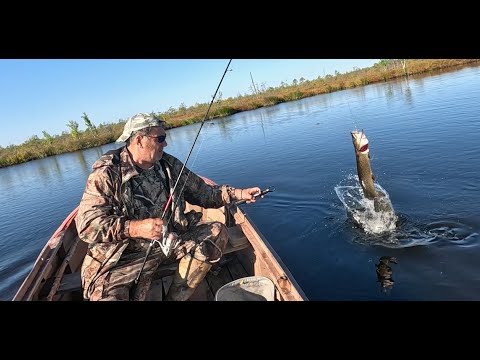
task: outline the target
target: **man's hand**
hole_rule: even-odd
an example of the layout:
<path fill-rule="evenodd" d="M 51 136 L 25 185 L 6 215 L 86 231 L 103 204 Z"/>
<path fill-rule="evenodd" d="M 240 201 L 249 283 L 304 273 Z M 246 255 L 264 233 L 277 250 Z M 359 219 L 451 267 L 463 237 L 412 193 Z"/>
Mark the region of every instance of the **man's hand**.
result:
<path fill-rule="evenodd" d="M 239 200 L 245 200 L 247 204 L 252 203 L 253 203 L 257 200 L 256 199 L 254 196 L 259 194 L 261 193 L 261 189 L 258 187 L 251 187 L 253 188 L 249 188 L 243 189 L 241 191 L 241 199 Z"/>
<path fill-rule="evenodd" d="M 130 220 L 129 229 L 129 236 L 133 238 L 141 238 L 149 240 L 162 240 L 162 230 L 163 220 L 159 218 L 149 218 L 142 220 Z"/>

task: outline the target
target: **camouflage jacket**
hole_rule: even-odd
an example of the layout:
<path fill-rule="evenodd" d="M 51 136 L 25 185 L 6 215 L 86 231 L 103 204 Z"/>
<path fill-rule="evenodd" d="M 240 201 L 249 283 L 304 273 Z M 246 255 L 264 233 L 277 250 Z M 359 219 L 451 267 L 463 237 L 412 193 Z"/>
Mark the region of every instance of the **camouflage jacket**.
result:
<path fill-rule="evenodd" d="M 125 147 L 107 152 L 93 164 L 93 171 L 88 177 L 85 190 L 80 203 L 78 213 L 75 220 L 77 229 L 80 239 L 89 244 L 87 252 L 81 268 L 82 285 L 85 299 L 90 297 L 90 284 L 116 264 L 127 247 L 135 249 L 131 244 L 140 244 L 146 240 L 128 238 L 128 231 L 130 220 L 154 217 L 160 217 L 167 201 L 168 191 L 164 188 L 173 187 L 183 166 L 182 162 L 168 153 L 164 153 L 162 159 L 155 164 L 151 171 L 157 180 L 152 186 L 163 187 L 154 203 L 147 199 L 151 206 L 146 201 L 135 185 L 135 180 L 140 176 Z M 231 202 L 230 192 L 233 188 L 227 185 L 207 185 L 202 178 L 195 174 L 185 167 L 172 199 L 169 211 L 173 211 L 171 230 L 181 233 L 188 227 L 188 222 L 184 214 L 185 200 L 192 204 L 208 208 L 218 208 Z M 164 181 L 170 174 L 170 183 Z M 168 220 L 172 212 L 163 218 Z M 162 161 L 167 174 L 162 169 Z"/>

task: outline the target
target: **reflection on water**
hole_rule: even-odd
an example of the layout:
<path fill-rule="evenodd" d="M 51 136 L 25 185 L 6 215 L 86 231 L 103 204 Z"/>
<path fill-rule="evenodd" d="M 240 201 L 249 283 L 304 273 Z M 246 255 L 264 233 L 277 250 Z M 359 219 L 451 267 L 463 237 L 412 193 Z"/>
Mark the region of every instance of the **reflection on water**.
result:
<path fill-rule="evenodd" d="M 15 175 L 13 171 L 9 171 L 14 167 L 6 167 L 0 169 L 0 188 L 4 191 L 6 191 L 15 183 L 13 179 Z"/>
<path fill-rule="evenodd" d="M 391 83 L 388 83 L 385 87 L 385 95 L 387 100 L 389 100 L 393 99 L 394 95 L 394 89 L 398 87 L 393 85 L 395 84 Z"/>
<path fill-rule="evenodd" d="M 264 123 L 266 120 L 266 116 L 264 112 L 261 112 L 259 113 L 260 117 L 260 123 L 262 131 L 263 138 L 264 142 L 266 140 L 266 136 Z"/>
<path fill-rule="evenodd" d="M 78 161 L 78 163 L 83 170 L 83 172 L 87 172 L 90 171 L 85 158 L 84 153 L 83 151 L 76 151 L 75 154 Z M 94 148 L 97 149 L 99 148 Z"/>
<path fill-rule="evenodd" d="M 409 81 L 408 76 L 405 80 L 405 90 L 404 92 L 406 104 L 411 105 L 413 104 L 413 99 Z"/>
<path fill-rule="evenodd" d="M 62 173 L 58 162 L 58 158 L 55 156 L 44 159 L 44 161 L 39 161 L 34 164 L 38 165 L 36 167 L 38 178 L 42 179 L 51 176 L 51 175 L 61 177 Z"/>
<path fill-rule="evenodd" d="M 406 105 L 412 105 L 413 103 L 412 91 L 410 85 L 410 81 L 408 77 L 403 77 L 405 78 L 398 79 L 390 82 L 385 85 L 384 89 L 385 93 L 385 97 L 388 103 L 394 103 L 403 98 Z"/>
<path fill-rule="evenodd" d="M 225 139 L 229 139 L 231 142 L 233 139 L 234 133 L 233 135 L 232 131 L 233 130 L 229 128 L 228 123 L 229 120 L 228 117 L 227 118 L 223 118 L 219 120 L 214 123 L 217 127 L 218 126 L 220 132 Z M 204 135 L 206 134 L 201 134 Z"/>
<path fill-rule="evenodd" d="M 362 101 L 363 103 L 366 99 L 366 96 L 365 87 L 363 86 L 355 88 L 352 91 L 352 98 L 355 98 L 359 100 L 357 101 Z"/>
<path fill-rule="evenodd" d="M 394 257 L 390 256 L 383 256 L 379 258 L 379 262 L 376 266 L 377 282 L 379 282 L 383 292 L 387 292 L 393 288 L 394 281 L 392 277 L 393 272 L 390 264 L 398 264 L 398 260 Z"/>

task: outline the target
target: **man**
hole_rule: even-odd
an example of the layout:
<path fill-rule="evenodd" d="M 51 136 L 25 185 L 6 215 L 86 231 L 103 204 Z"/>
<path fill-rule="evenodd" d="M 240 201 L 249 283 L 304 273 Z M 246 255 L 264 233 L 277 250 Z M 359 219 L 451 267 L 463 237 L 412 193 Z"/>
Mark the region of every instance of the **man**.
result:
<path fill-rule="evenodd" d="M 76 225 L 80 239 L 89 244 L 82 266 L 81 273 L 84 298 L 92 301 L 101 300 L 145 300 L 155 271 L 160 263 L 181 259 L 166 300 L 188 300 L 211 267 L 211 263 L 220 259 L 228 241 L 228 233 L 224 224 L 217 222 L 201 223 L 199 214 L 194 212 L 184 213 L 185 201 L 207 208 L 218 208 L 238 200 L 244 200 L 248 203 L 256 201 L 254 195 L 260 193 L 260 188 L 236 189 L 228 185 L 207 185 L 204 180 L 189 170 L 180 160 L 162 150 L 167 146 L 164 122 L 150 114 L 140 113 L 129 118 L 117 142 L 125 142 L 125 146 L 108 152 L 93 164 L 93 170 L 88 178 L 76 218 Z M 144 262 L 146 251 L 151 241 L 161 240 L 164 225 L 169 233 L 178 235 L 179 245 L 171 255 L 156 244 L 146 261 L 137 284 L 133 286 Z M 173 189 L 179 176 L 178 186 Z"/>

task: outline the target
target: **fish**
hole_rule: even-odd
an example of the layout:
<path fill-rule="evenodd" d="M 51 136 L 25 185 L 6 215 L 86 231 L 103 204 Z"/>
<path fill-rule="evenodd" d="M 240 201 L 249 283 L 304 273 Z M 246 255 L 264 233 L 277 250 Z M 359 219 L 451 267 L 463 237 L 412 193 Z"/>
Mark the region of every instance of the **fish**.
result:
<path fill-rule="evenodd" d="M 351 134 L 355 152 L 356 158 L 357 172 L 360 185 L 363 191 L 364 197 L 374 201 L 374 209 L 378 212 L 382 211 L 385 212 L 393 212 L 393 209 L 385 194 L 375 188 L 375 177 L 372 171 L 370 163 L 369 142 L 364 132 L 362 131 L 355 130 L 351 132 Z"/>

